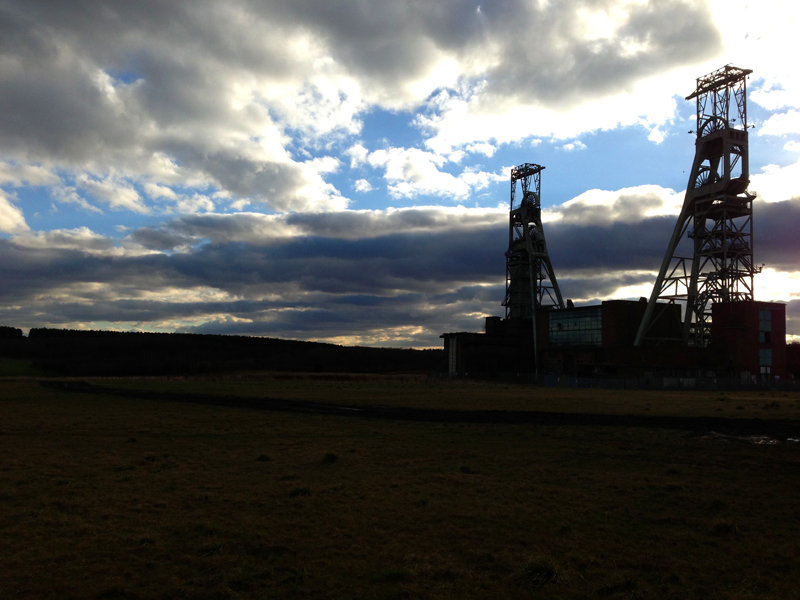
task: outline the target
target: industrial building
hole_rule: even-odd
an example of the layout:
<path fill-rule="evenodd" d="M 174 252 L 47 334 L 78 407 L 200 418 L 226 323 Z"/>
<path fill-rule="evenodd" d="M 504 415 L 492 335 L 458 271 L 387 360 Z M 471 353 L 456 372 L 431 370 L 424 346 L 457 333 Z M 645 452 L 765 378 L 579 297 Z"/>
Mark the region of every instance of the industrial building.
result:
<path fill-rule="evenodd" d="M 746 81 L 752 71 L 728 65 L 697 80 L 697 88 L 687 99 L 697 101 L 696 148 L 683 205 L 649 299 L 605 301 L 598 305 L 576 306 L 568 299 L 565 304 L 547 247 L 541 216 L 541 165 L 528 162 L 512 169 L 509 220 L 509 243 L 506 257 L 505 317 L 486 317 L 484 333 L 443 333 L 449 374 L 485 376 L 507 373 L 592 378 L 635 378 L 639 377 L 722 378 L 744 382 L 785 380 L 797 376 L 800 349 L 789 348 L 787 360 L 785 304 L 755 301 L 754 278 L 762 269 L 753 262 L 753 193 L 748 191 L 749 171 Z"/>

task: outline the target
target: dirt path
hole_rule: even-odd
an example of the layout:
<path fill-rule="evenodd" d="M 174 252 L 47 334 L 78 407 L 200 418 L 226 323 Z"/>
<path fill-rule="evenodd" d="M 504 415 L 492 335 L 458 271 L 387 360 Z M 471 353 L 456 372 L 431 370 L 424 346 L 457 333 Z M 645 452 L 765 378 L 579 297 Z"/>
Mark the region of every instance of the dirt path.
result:
<path fill-rule="evenodd" d="M 427 409 L 373 405 L 349 406 L 318 402 L 278 399 L 144 391 L 97 386 L 81 381 L 42 381 L 42 386 L 67 392 L 97 394 L 162 401 L 223 406 L 296 413 L 327 415 L 357 418 L 446 423 L 511 424 L 527 424 L 569 426 L 599 426 L 671 429 L 703 433 L 713 432 L 733 436 L 767 436 L 774 439 L 800 438 L 800 421 L 781 419 L 735 419 L 729 418 L 592 414 L 588 413 L 564 413 L 539 411 L 455 410 Z"/>

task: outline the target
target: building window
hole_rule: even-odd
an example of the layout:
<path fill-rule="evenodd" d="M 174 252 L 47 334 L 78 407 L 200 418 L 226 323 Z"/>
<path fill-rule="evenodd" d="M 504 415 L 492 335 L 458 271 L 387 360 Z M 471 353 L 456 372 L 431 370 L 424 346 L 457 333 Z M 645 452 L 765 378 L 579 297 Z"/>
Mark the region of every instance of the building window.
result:
<path fill-rule="evenodd" d="M 551 345 L 559 346 L 580 345 L 601 345 L 602 339 L 602 307 L 596 307 L 550 311 L 549 316 L 548 338 Z"/>
<path fill-rule="evenodd" d="M 765 367 L 772 367 L 772 349 L 759 349 L 759 360 L 760 366 Z"/>
<path fill-rule="evenodd" d="M 772 322 L 771 316 L 772 312 L 767 309 L 759 309 L 759 342 L 762 343 L 771 344 Z"/>

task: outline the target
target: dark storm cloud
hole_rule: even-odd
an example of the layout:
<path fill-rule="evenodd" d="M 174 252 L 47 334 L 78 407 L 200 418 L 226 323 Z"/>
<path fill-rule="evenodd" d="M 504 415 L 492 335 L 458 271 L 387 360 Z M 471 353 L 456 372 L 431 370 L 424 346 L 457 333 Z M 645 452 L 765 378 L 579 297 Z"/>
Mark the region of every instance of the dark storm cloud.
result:
<path fill-rule="evenodd" d="M 545 227 L 549 251 L 558 267 L 569 269 L 584 269 L 591 268 L 657 270 L 675 227 L 676 216 L 659 216 L 647 218 L 641 216 L 646 209 L 658 205 L 648 201 L 648 194 L 638 198 L 624 193 L 611 207 L 593 206 L 569 206 L 563 209 L 564 220 L 547 223 Z M 754 257 L 757 262 L 778 270 L 795 271 L 800 268 L 800 244 L 797 233 L 797 225 L 800 221 L 800 201 L 794 200 L 768 203 L 756 199 L 753 206 L 754 240 Z M 628 213 L 620 211 L 621 204 L 633 207 Z M 683 255 L 691 254 L 691 249 L 687 248 Z"/>
<path fill-rule="evenodd" d="M 787 321 L 786 326 L 787 334 L 800 335 L 800 299 L 792 300 L 787 303 L 786 310 L 786 317 Z"/>
<path fill-rule="evenodd" d="M 0 239 L 0 274 L 6 283 L 0 292 L 1 317 L 27 327 L 76 322 L 122 322 L 142 324 L 198 318 L 209 322 L 196 328 L 184 327 L 185 331 L 279 335 L 303 338 L 341 336 L 405 327 L 422 328 L 426 333 L 405 344 L 436 344 L 441 328 L 460 330 L 480 329 L 480 319 L 465 314 L 501 312 L 504 229 L 482 227 L 446 233 L 393 234 L 377 238 L 353 240 L 313 237 L 289 237 L 270 245 L 255 245 L 241 242 L 207 243 L 182 253 L 105 257 L 80 250 L 21 247 Z M 243 300 L 227 301 L 192 301 L 181 298 L 180 289 L 190 292 L 197 287 L 216 288 Z M 176 302 L 141 299 L 149 293 L 162 293 L 173 289 Z M 157 239 L 148 231 L 153 246 L 171 233 L 161 230 Z M 495 281 L 493 289 L 467 282 Z"/>
<path fill-rule="evenodd" d="M 754 202 L 754 218 L 753 223 L 755 240 L 754 259 L 757 264 L 764 263 L 766 267 L 773 268 L 780 271 L 800 271 L 800 234 L 798 233 L 800 225 L 800 198 L 795 200 L 769 203 L 761 201 Z"/>
<path fill-rule="evenodd" d="M 675 217 L 655 217 L 636 223 L 615 223 L 606 227 L 595 225 L 582 226 L 574 223 L 549 223 L 545 227 L 549 252 L 555 267 L 565 269 L 590 269 L 613 270 L 636 269 L 657 269 L 665 251 L 675 224 Z"/>
<path fill-rule="evenodd" d="M 188 255 L 131 257 L 120 259 L 99 258 L 73 251 L 54 253 L 27 249 L 17 254 L 5 244 L 0 245 L 8 294 L 0 295 L 7 308 L 0 311 L 1 320 L 24 326 L 38 326 L 77 322 L 122 322 L 143 325 L 196 318 L 207 323 L 197 327 L 181 327 L 181 331 L 295 337 L 299 338 L 349 336 L 407 326 L 425 331 L 404 345 L 436 345 L 440 329 L 474 330 L 481 327 L 480 319 L 463 317 L 463 313 L 499 312 L 502 285 L 489 292 L 482 286 L 461 286 L 457 280 L 485 279 L 489 270 L 497 281 L 502 264 L 465 270 L 455 260 L 479 261 L 483 258 L 462 246 L 437 256 L 426 252 L 435 240 L 405 239 L 384 244 L 315 240 L 310 244 L 296 240 L 280 249 L 235 245 L 208 245 Z M 213 286 L 236 295 L 252 295 L 256 300 L 214 301 L 185 301 L 176 293 L 175 302 L 142 300 L 130 297 L 156 291 L 186 289 L 188 294 L 196 286 Z M 106 283 L 111 289 L 91 290 L 94 283 Z M 66 296 L 76 297 L 79 301 L 49 300 Z M 269 301 L 261 298 L 265 293 L 278 298 Z M 399 252 L 408 255 L 404 260 L 397 260 Z M 446 294 L 434 293 L 442 289 L 454 290 Z"/>
<path fill-rule="evenodd" d="M 138 230 L 131 237 L 155 246 L 193 241 L 172 254 L 113 253 L 89 235 L 63 235 L 63 245 L 83 243 L 81 247 L 36 247 L 29 236 L 18 236 L 28 246 L 0 239 L 0 318 L 24 327 L 76 322 L 121 322 L 143 327 L 163 322 L 176 323 L 186 331 L 272 335 L 300 338 L 341 337 L 407 328 L 420 331 L 398 339 L 407 345 L 436 345 L 441 331 L 481 330 L 481 315 L 502 315 L 507 237 L 506 223 L 438 227 L 443 218 L 430 213 L 415 223 L 438 223 L 433 229 L 352 239 L 311 235 L 287 235 L 282 220 L 266 219 L 271 228 L 279 221 L 279 234 L 273 237 L 253 226 L 264 221 L 243 215 L 184 217 L 164 224 L 161 228 Z M 583 299 L 608 297 L 621 287 L 652 284 L 676 221 L 673 217 L 652 217 L 633 224 L 587 225 L 568 221 L 545 224 L 549 251 L 564 297 Z M 798 222 L 800 201 L 755 205 L 758 228 L 757 260 L 770 266 L 787 265 L 794 271 L 800 263 L 800 248 L 790 224 Z M 800 321 L 796 300 L 789 304 L 790 334 Z M 219 298 L 203 296 L 202 290 L 217 290 Z M 191 236 L 180 228 L 193 226 Z M 347 231 L 335 226 L 329 231 Z"/>
<path fill-rule="evenodd" d="M 169 260 L 171 267 L 179 273 L 200 283 L 238 294 L 264 293 L 274 283 L 297 285 L 304 290 L 339 294 L 352 293 L 390 294 L 400 290 L 434 290 L 439 286 L 456 282 L 482 280 L 498 272 L 505 232 L 491 229 L 477 229 L 464 236 L 457 232 L 433 235 L 419 234 L 398 234 L 377 238 L 351 241 L 322 238 L 291 238 L 282 243 L 264 247 L 238 243 L 206 244 L 191 253 L 173 255 Z"/>
<path fill-rule="evenodd" d="M 556 273 L 561 291 L 564 298 L 584 299 L 581 304 L 595 304 L 611 296 L 622 287 L 653 284 L 655 278 L 648 273 L 635 273 L 631 274 L 623 272 L 607 271 L 590 272 L 590 271 L 571 272 L 567 270 L 562 270 L 560 275 L 556 268 Z"/>
<path fill-rule="evenodd" d="M 279 215 L 266 215 L 258 213 L 218 214 L 202 214 L 184 215 L 171 220 L 160 227 L 138 229 L 131 234 L 131 239 L 150 249 L 166 250 L 179 247 L 191 241 L 208 240 L 215 242 L 245 242 L 257 245 L 273 245 L 289 237 L 304 235 L 323 238 L 349 240 L 360 240 L 382 237 L 397 233 L 425 232 L 466 231 L 476 228 L 502 226 L 507 220 L 507 214 L 494 210 L 472 210 L 448 209 L 440 207 L 418 207 L 384 211 L 342 211 L 319 213 L 294 213 Z"/>
<path fill-rule="evenodd" d="M 272 312 L 265 315 L 256 313 L 237 315 L 256 319 L 253 323 L 210 322 L 200 326 L 187 328 L 183 331 L 195 333 L 236 333 L 248 335 L 279 335 L 297 337 L 345 337 L 360 333 L 408 328 L 418 328 L 425 333 L 415 335 L 416 344 L 439 345 L 438 335 L 443 331 L 478 331 L 484 326 L 482 320 L 469 313 L 502 314 L 503 309 L 500 304 L 504 291 L 504 285 L 489 286 L 463 286 L 446 295 L 402 294 L 394 297 L 358 296 L 326 296 L 313 310 L 301 305 L 293 307 L 301 309 Z M 399 345 L 410 345 L 400 334 L 393 334 L 401 338 Z"/>
<path fill-rule="evenodd" d="M 167 251 L 182 247 L 192 242 L 194 239 L 163 228 L 140 228 L 132 233 L 130 237 L 132 240 L 149 250 Z"/>
<path fill-rule="evenodd" d="M 287 225 L 295 226 L 307 233 L 320 236 L 352 239 L 378 236 L 400 231 L 459 229 L 473 226 L 490 225 L 504 221 L 506 216 L 495 211 L 478 211 L 464 212 L 441 210 L 441 208 L 420 207 L 393 211 L 342 211 L 334 213 L 316 214 L 297 214 L 287 215 L 286 220 Z"/>
<path fill-rule="evenodd" d="M 503 292 L 502 286 L 486 287 L 465 286 L 443 296 L 407 293 L 392 296 L 304 294 L 301 300 L 291 298 L 275 301 L 189 302 L 181 303 L 141 300 L 98 300 L 91 305 L 84 303 L 51 303 L 40 306 L 39 310 L 47 314 L 55 322 L 122 321 L 144 323 L 167 319 L 177 320 L 210 315 L 226 315 L 225 320 L 211 321 L 201 326 L 180 328 L 182 332 L 305 337 L 347 336 L 358 332 L 408 326 L 411 322 L 416 327 L 426 328 L 435 333 L 431 339 L 435 339 L 442 327 L 455 330 L 474 330 L 482 325 L 474 317 L 464 318 L 452 312 L 474 309 L 500 312 L 499 299 Z M 420 308 L 433 303 L 434 308 Z M 231 317 L 248 321 L 234 321 Z"/>
<path fill-rule="evenodd" d="M 0 240 L 0 271 L 5 282 L 0 294 L 7 302 L 25 298 L 67 285 L 86 283 L 107 283 L 132 287 L 138 286 L 144 291 L 170 287 L 209 286 L 239 295 L 262 294 L 276 284 L 297 286 L 306 292 L 394 294 L 401 290 L 435 290 L 438 285 L 467 281 L 481 281 L 499 272 L 505 231 L 485 228 L 471 231 L 469 237 L 457 232 L 436 235 L 414 234 L 396 234 L 379 238 L 352 241 L 321 238 L 290 238 L 272 246 L 260 246 L 244 243 L 208 243 L 182 253 L 123 256 L 102 256 L 73 249 L 25 248 L 6 240 Z"/>
<path fill-rule="evenodd" d="M 5 304 L 15 304 L 28 301 L 38 301 L 62 288 L 90 283 L 110 284 L 131 290 L 138 288 L 142 290 L 157 289 L 175 279 L 177 274 L 169 267 L 167 255 L 151 255 L 130 258 L 96 254 L 77 249 L 61 248 L 35 248 L 20 246 L 0 238 L 0 273 L 4 282 L 0 289 L 0 300 Z M 92 300 L 92 291 L 87 289 L 77 291 Z"/>

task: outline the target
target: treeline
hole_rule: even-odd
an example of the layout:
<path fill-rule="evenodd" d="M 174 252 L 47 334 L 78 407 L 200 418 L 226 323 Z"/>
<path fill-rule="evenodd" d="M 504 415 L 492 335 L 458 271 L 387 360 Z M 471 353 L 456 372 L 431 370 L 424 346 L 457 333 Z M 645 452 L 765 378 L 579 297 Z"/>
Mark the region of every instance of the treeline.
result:
<path fill-rule="evenodd" d="M 439 372 L 445 367 L 443 350 L 423 350 L 340 346 L 326 343 L 238 336 L 73 330 L 39 328 L 31 330 L 28 337 L 4 336 L 0 341 L 0 354 L 30 359 L 35 367 L 63 376 L 157 375 L 187 375 L 254 370 L 312 372 L 344 372 L 367 373 L 398 372 Z"/>
<path fill-rule="evenodd" d="M 12 327 L 4 326 L 0 326 L 0 339 L 23 339 L 23 333 L 21 329 Z"/>

